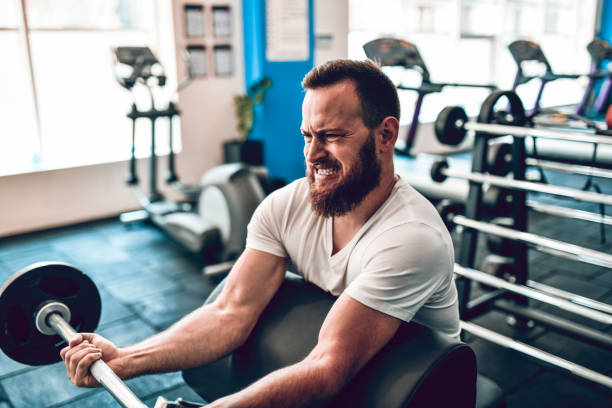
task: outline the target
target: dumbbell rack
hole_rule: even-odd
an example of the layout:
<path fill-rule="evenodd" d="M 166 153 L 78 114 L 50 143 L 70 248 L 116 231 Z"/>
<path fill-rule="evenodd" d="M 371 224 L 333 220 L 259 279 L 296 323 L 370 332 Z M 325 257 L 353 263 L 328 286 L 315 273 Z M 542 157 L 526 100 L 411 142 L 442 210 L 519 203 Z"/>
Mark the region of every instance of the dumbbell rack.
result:
<path fill-rule="evenodd" d="M 529 297 L 520 294 L 516 291 L 510 292 L 500 287 L 471 300 L 471 285 L 473 281 L 464 274 L 458 274 L 457 282 L 462 320 L 469 320 L 493 308 L 506 312 L 519 327 L 527 327 L 535 322 L 550 329 L 607 349 L 612 349 L 612 340 L 610 336 L 588 327 L 543 311 L 533 309 L 529 307 Z M 527 254 L 528 246 L 524 241 L 514 239 L 506 244 L 510 246 L 510 257 L 513 261 L 510 278 L 513 284 L 528 288 L 529 267 Z M 512 203 L 505 215 L 513 220 L 513 230 L 527 232 L 529 206 L 527 199 L 527 190 L 513 189 L 508 193 Z M 476 131 L 472 156 L 472 173 L 484 174 L 493 172 L 487 162 L 491 141 L 501 135 Z M 461 235 L 461 243 L 457 258 L 458 268 L 473 268 L 475 264 L 479 230 L 475 228 L 463 228 Z M 465 217 L 474 220 L 485 220 L 485 214 L 483 203 L 483 183 L 470 181 L 467 199 L 464 212 Z M 527 157 L 524 137 L 514 137 L 511 146 L 512 158 L 510 166 L 514 182 L 526 180 Z M 515 94 L 506 95 L 511 103 L 512 119 L 519 122 L 524 115 L 524 111 L 518 98 L 512 103 Z M 486 123 L 493 123 L 493 103 L 484 102 L 477 122 Z M 511 123 L 521 127 L 522 123 Z"/>

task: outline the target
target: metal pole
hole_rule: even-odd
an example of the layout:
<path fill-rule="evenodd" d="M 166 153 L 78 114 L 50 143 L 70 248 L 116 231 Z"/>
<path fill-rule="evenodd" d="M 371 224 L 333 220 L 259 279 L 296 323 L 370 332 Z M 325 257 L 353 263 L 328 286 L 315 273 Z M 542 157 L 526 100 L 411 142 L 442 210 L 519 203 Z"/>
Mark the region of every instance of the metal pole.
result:
<path fill-rule="evenodd" d="M 537 290 L 541 292 L 544 292 L 556 297 L 564 299 L 573 303 L 577 304 L 612 315 L 612 305 L 607 304 L 569 292 L 530 280 L 525 284 L 529 287 Z"/>
<path fill-rule="evenodd" d="M 511 189 L 542 193 L 570 198 L 578 201 L 582 201 L 608 205 L 612 205 L 612 195 L 604 194 L 565 187 L 513 179 L 482 173 L 469 173 L 455 170 L 451 168 L 446 168 L 441 170 L 445 176 L 466 179 L 473 182 L 507 188 Z"/>
<path fill-rule="evenodd" d="M 512 135 L 516 137 L 526 137 L 530 136 L 550 139 L 603 144 L 612 145 L 612 137 L 592 134 L 549 129 L 533 128 L 514 126 L 473 122 L 465 122 L 459 121 L 455 124 L 466 130 L 472 130 L 478 132 L 500 135 Z"/>
<path fill-rule="evenodd" d="M 525 163 L 529 166 L 534 166 L 557 171 L 574 174 L 578 174 L 603 178 L 612 178 L 612 171 L 591 166 L 577 165 L 556 162 L 531 158 L 527 158 Z"/>
<path fill-rule="evenodd" d="M 559 368 L 565 369 L 575 375 L 605 386 L 612 389 L 612 378 L 582 366 L 536 348 L 502 335 L 498 333 L 469 322 L 460 321 L 461 329 L 474 335 L 504 347 L 512 349 Z"/>
<path fill-rule="evenodd" d="M 90 370 L 93 377 L 125 408 L 146 408 L 146 406 L 127 386 L 112 370 L 108 365 L 101 360 L 97 360 L 91 365 Z M 51 327 L 68 343 L 77 333 L 63 318 L 59 313 L 51 313 L 47 318 L 47 324 Z"/>
<path fill-rule="evenodd" d="M 579 246 L 529 233 L 508 228 L 485 222 L 473 220 L 460 215 L 454 215 L 450 221 L 458 225 L 462 226 L 505 238 L 525 243 L 539 251 L 573 260 L 592 264 L 609 268 L 612 268 L 612 255 Z"/>
<path fill-rule="evenodd" d="M 19 4 L 21 19 L 24 46 L 26 54 L 29 72 L 30 82 L 34 109 L 36 129 L 39 146 L 38 147 L 38 155 L 43 155 L 43 140 L 38 97 L 36 83 L 33 68 L 31 48 L 31 44 L 29 34 L 29 28 L 27 16 L 27 9 L 26 0 L 21 0 L 17 1 L 18 6 Z"/>
<path fill-rule="evenodd" d="M 587 211 L 580 210 L 559 206 L 544 204 L 536 201 L 528 200 L 527 205 L 529 209 L 545 214 L 593 222 L 608 225 L 612 225 L 612 217 Z"/>
<path fill-rule="evenodd" d="M 583 316 L 608 325 L 612 323 L 612 315 L 594 310 L 542 292 L 522 285 L 514 284 L 505 280 L 471 268 L 466 268 L 458 264 L 455 264 L 454 270 L 457 275 L 498 288 L 522 295 L 541 302 L 549 304 L 578 315 Z"/>

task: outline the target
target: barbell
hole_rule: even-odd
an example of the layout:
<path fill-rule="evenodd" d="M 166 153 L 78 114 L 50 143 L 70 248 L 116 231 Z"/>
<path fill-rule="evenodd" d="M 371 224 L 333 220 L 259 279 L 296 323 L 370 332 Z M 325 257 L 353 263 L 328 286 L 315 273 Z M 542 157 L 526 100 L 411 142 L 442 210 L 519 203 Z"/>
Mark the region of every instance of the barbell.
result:
<path fill-rule="evenodd" d="M 535 281 L 528 279 L 523 283 L 527 287 L 552 296 L 557 299 L 562 299 L 571 303 L 589 308 L 589 309 L 602 312 L 612 316 L 612 305 L 589 298 Z M 481 263 L 480 269 L 483 273 L 497 277 L 502 278 L 507 281 L 514 282 L 515 269 L 514 260 L 512 257 L 496 254 L 488 254 Z"/>
<path fill-rule="evenodd" d="M 533 158 L 526 158 L 525 163 L 527 166 L 538 167 L 545 169 L 550 170 L 573 174 L 577 174 L 592 177 L 605 178 L 612 179 L 612 171 L 595 167 L 575 164 L 569 164 Z"/>
<path fill-rule="evenodd" d="M 90 332 L 94 330 L 99 322 L 101 311 L 101 302 L 99 292 L 91 279 L 75 267 L 65 263 L 46 262 L 33 264 L 21 270 L 9 278 L 0 289 L 0 348 L 10 358 L 23 364 L 32 365 L 44 365 L 61 361 L 60 350 L 66 344 L 77 335 L 77 331 Z M 112 370 L 102 359 L 94 362 L 90 368 L 91 375 L 125 408 L 146 408 L 146 406 Z M 155 407 L 163 407 L 166 402 L 161 396 Z"/>
<path fill-rule="evenodd" d="M 541 193 L 570 198 L 579 201 L 590 202 L 599 204 L 612 205 L 612 195 L 580 190 L 572 188 L 513 179 L 489 174 L 473 172 L 466 172 L 460 171 L 450 168 L 446 160 L 442 159 L 435 162 L 432 166 L 430 174 L 432 179 L 437 182 L 443 182 L 449 177 L 453 177 L 467 180 L 472 182 L 510 189 Z"/>
<path fill-rule="evenodd" d="M 447 210 L 443 209 L 440 212 L 447 227 L 451 228 L 455 226 L 460 226 L 514 241 L 523 243 L 541 252 L 577 261 L 605 267 L 612 268 L 612 255 L 607 253 L 602 252 L 531 233 L 517 230 L 503 226 L 487 222 L 475 220 L 455 213 L 451 203 L 451 207 Z"/>
<path fill-rule="evenodd" d="M 436 119 L 434 127 L 436 138 L 442 144 L 455 146 L 464 141 L 468 131 L 472 131 L 500 136 L 509 135 L 522 138 L 531 136 L 533 137 L 586 143 L 605 144 L 612 145 L 612 137 L 604 134 L 594 134 L 583 132 L 541 128 L 535 128 L 506 124 L 473 122 L 468 120 L 468 116 L 463 108 L 459 106 L 449 106 L 442 109 Z M 504 120 L 508 123 L 514 123 L 518 118 L 512 113 L 505 113 Z"/>
<path fill-rule="evenodd" d="M 558 308 L 590 319 L 608 325 L 612 324 L 612 314 L 607 313 L 583 306 L 530 287 L 510 282 L 501 278 L 471 268 L 467 268 L 460 265 L 456 264 L 454 268 L 455 274 L 483 284 L 524 296 L 554 306 Z"/>

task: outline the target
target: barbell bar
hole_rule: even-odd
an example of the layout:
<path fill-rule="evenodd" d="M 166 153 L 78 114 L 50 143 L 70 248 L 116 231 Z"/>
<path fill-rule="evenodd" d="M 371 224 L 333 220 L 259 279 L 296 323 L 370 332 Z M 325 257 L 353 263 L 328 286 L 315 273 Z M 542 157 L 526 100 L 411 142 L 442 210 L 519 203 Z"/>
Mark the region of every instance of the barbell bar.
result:
<path fill-rule="evenodd" d="M 526 285 L 528 287 L 551 295 L 558 298 L 564 299 L 568 301 L 594 310 L 598 310 L 612 315 L 612 305 L 601 302 L 557 288 L 538 282 L 531 280 L 527 280 Z"/>
<path fill-rule="evenodd" d="M 540 213 L 545 214 L 586 221 L 598 223 L 599 224 L 612 225 L 612 217 L 604 214 L 598 214 L 588 211 L 581 210 L 559 206 L 546 204 L 531 200 L 527 200 L 526 204 L 529 209 Z"/>
<path fill-rule="evenodd" d="M 147 407 L 127 386 L 112 370 L 105 362 L 100 359 L 95 361 L 90 367 L 90 374 L 125 408 L 145 408 Z M 77 336 L 77 332 L 68 324 L 61 314 L 52 311 L 49 313 L 45 312 L 43 307 L 37 316 L 37 320 L 45 321 L 48 326 L 69 344 L 72 339 Z"/>
<path fill-rule="evenodd" d="M 535 281 L 527 279 L 524 284 L 527 287 L 538 291 L 590 309 L 595 310 L 612 315 L 612 305 L 579 295 Z M 499 255 L 494 253 L 486 256 L 482 262 L 480 271 L 488 275 L 498 277 L 503 277 L 503 279 L 512 283 L 516 283 L 516 276 L 514 272 L 514 260 L 511 256 Z M 610 344 L 612 349 L 612 338 Z"/>
<path fill-rule="evenodd" d="M 554 306 L 567 311 L 608 325 L 612 323 L 612 315 L 585 307 L 526 286 L 513 283 L 478 270 L 464 267 L 455 263 L 454 270 L 455 274 L 493 287 L 501 289 L 534 299 Z"/>
<path fill-rule="evenodd" d="M 432 165 L 431 172 L 432 179 L 437 182 L 443 182 L 449 177 L 453 177 L 467 180 L 472 182 L 517 190 L 542 193 L 569 198 L 579 201 L 590 202 L 599 204 L 612 205 L 612 195 L 580 190 L 572 188 L 554 185 L 550 185 L 522 180 L 517 180 L 509 178 L 482 173 L 460 171 L 450 168 L 447 161 L 443 159 L 437 161 Z"/>
<path fill-rule="evenodd" d="M 437 116 L 434 127 L 436 137 L 440 143 L 448 145 L 456 145 L 461 143 L 465 138 L 468 131 L 472 131 L 500 136 L 509 135 L 522 138 L 529 137 L 533 137 L 596 144 L 603 144 L 612 145 L 612 137 L 605 135 L 592 134 L 583 132 L 558 130 L 554 129 L 536 128 L 499 124 L 475 122 L 469 121 L 464 109 L 459 106 L 447 106 Z M 507 114 L 507 121 L 512 122 L 513 118 L 511 114 Z"/>
<path fill-rule="evenodd" d="M 566 173 L 603 178 L 612 178 L 612 171 L 591 166 L 562 163 L 539 159 L 531 158 L 526 158 L 525 162 L 527 166 L 540 167 L 544 169 L 559 171 Z"/>
<path fill-rule="evenodd" d="M 539 251 L 568 259 L 605 267 L 612 268 L 612 255 L 602 252 L 561 241 L 526 232 L 504 227 L 481 221 L 474 220 L 461 215 L 457 215 L 449 213 L 445 222 L 463 227 L 480 231 L 489 234 L 523 243 Z"/>
<path fill-rule="evenodd" d="M 556 367 L 564 369 L 579 377 L 589 380 L 612 389 L 612 378 L 557 356 L 498 333 L 467 321 L 461 321 L 460 324 L 461 329 L 473 335 L 484 339 L 498 345 L 517 351 L 541 361 L 545 362 Z"/>

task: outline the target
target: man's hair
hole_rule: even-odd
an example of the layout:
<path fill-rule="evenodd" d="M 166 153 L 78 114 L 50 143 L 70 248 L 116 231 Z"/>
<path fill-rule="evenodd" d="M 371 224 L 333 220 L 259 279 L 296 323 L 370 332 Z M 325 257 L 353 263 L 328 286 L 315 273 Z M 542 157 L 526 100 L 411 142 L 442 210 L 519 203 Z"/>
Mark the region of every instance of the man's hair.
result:
<path fill-rule="evenodd" d="M 351 80 L 356 86 L 356 90 L 360 99 L 361 113 L 362 119 L 366 127 L 373 130 L 385 117 L 392 116 L 400 120 L 400 105 L 396 87 L 389 78 L 385 75 L 377 64 L 370 60 L 360 61 L 345 59 L 339 59 L 327 62 L 312 69 L 304 78 L 301 86 L 306 90 L 329 86 L 345 80 Z"/>

